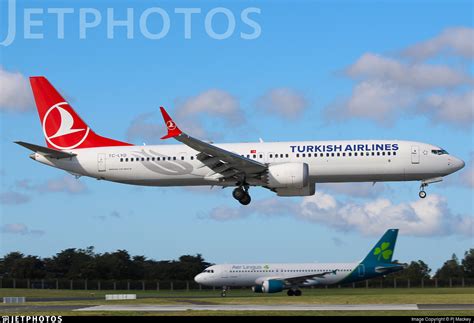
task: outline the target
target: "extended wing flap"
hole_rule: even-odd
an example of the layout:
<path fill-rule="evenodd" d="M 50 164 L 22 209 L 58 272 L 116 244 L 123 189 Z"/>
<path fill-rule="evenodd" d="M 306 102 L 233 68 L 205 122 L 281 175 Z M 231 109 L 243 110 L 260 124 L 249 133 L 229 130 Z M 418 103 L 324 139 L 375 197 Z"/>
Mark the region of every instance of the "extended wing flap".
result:
<path fill-rule="evenodd" d="M 69 158 L 76 156 L 76 154 L 66 152 L 53 149 L 42 146 L 37 145 L 20 141 L 15 141 L 15 143 L 24 147 L 34 152 L 42 155 L 46 157 L 50 157 L 58 159 Z"/>

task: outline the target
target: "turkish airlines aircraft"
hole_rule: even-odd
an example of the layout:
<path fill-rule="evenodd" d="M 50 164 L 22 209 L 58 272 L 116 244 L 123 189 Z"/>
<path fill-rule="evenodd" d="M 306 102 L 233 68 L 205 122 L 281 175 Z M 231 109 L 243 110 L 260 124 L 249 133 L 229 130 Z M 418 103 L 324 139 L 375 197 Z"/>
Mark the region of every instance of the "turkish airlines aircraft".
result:
<path fill-rule="evenodd" d="M 44 77 L 31 77 L 30 81 L 34 95 L 47 147 L 19 141 L 17 143 L 33 151 L 30 157 L 38 162 L 64 170 L 76 176 L 88 176 L 102 180 L 135 185 L 158 186 L 193 186 L 204 185 L 236 187 L 232 196 L 245 206 L 252 201 L 248 192 L 250 186 L 261 186 L 274 192 L 279 196 L 307 196 L 315 194 L 315 183 L 343 182 L 421 181 L 419 197 L 424 198 L 426 194 L 424 188 L 429 184 L 442 181 L 443 177 L 464 167 L 463 161 L 449 154 L 442 148 L 421 142 L 391 140 L 325 141 L 237 143 L 227 144 L 211 144 L 192 137 L 180 130 L 164 109 L 160 108 L 169 133 L 161 139 L 174 138 L 182 144 L 138 146 L 98 135 L 86 124 L 66 101 Z"/>
<path fill-rule="evenodd" d="M 392 263 L 392 258 L 399 229 L 389 229 L 362 261 L 351 263 L 313 263 L 291 264 L 237 264 L 215 265 L 209 267 L 195 277 L 195 282 L 206 286 L 223 287 L 221 295 L 226 296 L 227 287 L 251 287 L 255 293 L 275 293 L 288 289 L 287 296 L 299 296 L 303 293 L 297 287 L 304 286 L 346 284 L 382 276 L 405 269 L 406 264 Z"/>

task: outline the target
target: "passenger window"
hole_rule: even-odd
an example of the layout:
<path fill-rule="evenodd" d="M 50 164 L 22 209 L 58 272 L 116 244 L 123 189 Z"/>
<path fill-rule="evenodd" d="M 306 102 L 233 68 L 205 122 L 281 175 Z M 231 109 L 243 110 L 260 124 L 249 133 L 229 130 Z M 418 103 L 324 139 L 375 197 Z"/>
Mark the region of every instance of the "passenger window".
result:
<path fill-rule="evenodd" d="M 346 153 L 343 153 L 342 156 L 345 157 L 346 155 Z"/>
<path fill-rule="evenodd" d="M 253 158 L 256 159 L 256 155 L 254 153 Z"/>
<path fill-rule="evenodd" d="M 280 154 L 280 158 L 283 158 L 284 155 L 282 154 Z"/>
<path fill-rule="evenodd" d="M 247 158 L 250 158 L 250 155 L 248 153 Z"/>
<path fill-rule="evenodd" d="M 262 153 L 261 155 L 260 153 L 259 158 L 262 159 L 263 157 Z"/>
<path fill-rule="evenodd" d="M 354 156 L 357 157 L 358 155 L 357 151 L 356 153 L 355 151 Z"/>
<path fill-rule="evenodd" d="M 145 160 L 150 161 L 150 157 L 146 157 L 148 158 Z"/>
<path fill-rule="evenodd" d="M 340 157 L 340 153 L 337 153 L 337 157 Z"/>
<path fill-rule="evenodd" d="M 299 158 L 299 154 L 296 154 L 296 157 Z"/>
<path fill-rule="evenodd" d="M 373 156 L 375 156 L 375 153 L 373 152 L 370 154 Z"/>
<path fill-rule="evenodd" d="M 278 158 L 278 154 L 275 154 L 275 158 Z"/>
<path fill-rule="evenodd" d="M 336 155 L 333 153 L 331 153 L 331 157 L 334 157 Z"/>
<path fill-rule="evenodd" d="M 130 158 L 130 161 L 133 162 L 134 160 L 134 158 Z"/>
<path fill-rule="evenodd" d="M 387 155 L 390 156 L 391 154 L 390 150 L 388 153 L 387 151 Z"/>
<path fill-rule="evenodd" d="M 308 153 L 308 157 L 311 157 L 311 153 Z"/>
<path fill-rule="evenodd" d="M 369 156 L 369 152 L 366 152 L 366 156 Z"/>
<path fill-rule="evenodd" d="M 326 153 L 326 157 L 329 157 L 331 155 L 328 153 Z"/>
<path fill-rule="evenodd" d="M 382 155 L 385 156 L 385 152 L 382 152 Z"/>
<path fill-rule="evenodd" d="M 323 157 L 325 155 L 322 153 L 320 153 L 320 157 Z"/>
<path fill-rule="evenodd" d="M 352 153 L 350 151 L 348 154 L 349 157 L 352 157 Z"/>
<path fill-rule="evenodd" d="M 380 156 L 380 152 L 377 152 L 377 156 Z"/>
<path fill-rule="evenodd" d="M 191 156 L 191 160 L 194 160 L 194 156 Z"/>
<path fill-rule="evenodd" d="M 393 152 L 393 156 L 397 155 L 396 154 L 396 152 Z"/>
<path fill-rule="evenodd" d="M 269 158 L 272 158 L 274 156 L 271 154 L 270 153 Z"/>
<path fill-rule="evenodd" d="M 289 154 L 286 154 L 285 157 L 288 158 L 289 158 Z"/>
<path fill-rule="evenodd" d="M 176 160 L 176 157 L 173 157 L 173 160 Z"/>
<path fill-rule="evenodd" d="M 305 157 L 305 154 L 303 152 L 302 157 Z"/>
<path fill-rule="evenodd" d="M 123 162 L 123 158 L 120 158 L 120 162 Z"/>

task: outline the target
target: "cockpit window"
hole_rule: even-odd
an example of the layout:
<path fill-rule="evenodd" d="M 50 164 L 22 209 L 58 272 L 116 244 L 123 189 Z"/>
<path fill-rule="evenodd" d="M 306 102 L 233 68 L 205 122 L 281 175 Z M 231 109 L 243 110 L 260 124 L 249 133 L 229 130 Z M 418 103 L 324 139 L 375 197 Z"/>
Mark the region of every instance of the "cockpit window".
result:
<path fill-rule="evenodd" d="M 214 273 L 214 270 L 209 270 L 207 269 L 202 272 L 206 273 Z"/>
<path fill-rule="evenodd" d="M 433 154 L 437 155 L 441 155 L 448 154 L 448 152 L 446 150 L 442 149 L 435 149 L 431 151 Z"/>

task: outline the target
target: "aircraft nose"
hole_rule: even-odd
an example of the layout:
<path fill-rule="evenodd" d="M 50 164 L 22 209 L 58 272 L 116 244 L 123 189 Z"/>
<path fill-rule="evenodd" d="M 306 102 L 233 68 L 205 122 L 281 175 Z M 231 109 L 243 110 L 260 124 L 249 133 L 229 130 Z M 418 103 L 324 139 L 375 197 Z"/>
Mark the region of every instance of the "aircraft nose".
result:
<path fill-rule="evenodd" d="M 455 157 L 453 164 L 454 167 L 456 171 L 457 171 L 465 167 L 465 162 L 463 160 L 456 158 Z"/>
<path fill-rule="evenodd" d="M 201 284 L 203 283 L 203 276 L 200 272 L 200 274 L 196 275 L 194 279 L 196 283 Z"/>

